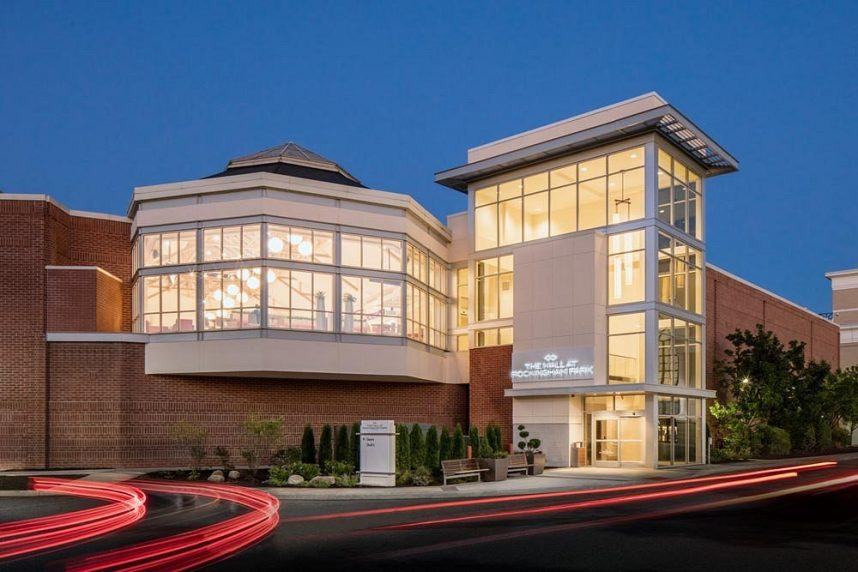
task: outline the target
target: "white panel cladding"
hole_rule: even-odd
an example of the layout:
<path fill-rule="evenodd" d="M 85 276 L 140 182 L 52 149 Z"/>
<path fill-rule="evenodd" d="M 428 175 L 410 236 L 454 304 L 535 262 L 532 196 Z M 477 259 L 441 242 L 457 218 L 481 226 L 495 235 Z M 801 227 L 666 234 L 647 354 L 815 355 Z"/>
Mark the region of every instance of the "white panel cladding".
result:
<path fill-rule="evenodd" d="M 580 381 L 587 385 L 606 383 L 606 288 L 607 272 L 606 241 L 604 234 L 599 231 L 586 231 L 554 239 L 521 245 L 514 250 L 514 285 L 515 297 L 514 318 L 515 350 L 550 350 L 573 347 L 592 347 L 594 356 L 594 376 L 592 380 Z M 529 381 L 528 388 L 551 387 L 558 382 Z M 576 382 L 562 382 L 573 386 Z"/>
<path fill-rule="evenodd" d="M 518 425 L 524 425 L 529 433 L 529 438 L 541 439 L 541 449 L 546 455 L 547 466 L 570 467 L 570 448 L 572 444 L 583 440 L 583 413 L 581 407 L 581 396 L 550 396 L 513 398 L 513 445 L 518 443 Z"/>
<path fill-rule="evenodd" d="M 463 383 L 467 381 L 459 364 L 453 365 L 447 362 L 455 359 L 455 354 L 443 354 L 407 343 L 399 344 L 350 343 L 333 340 L 329 341 L 267 338 L 247 338 L 174 341 L 164 341 L 146 344 L 145 369 L 147 374 L 254 376 L 303 378 L 374 378 L 380 380 L 424 381 L 443 383 Z"/>

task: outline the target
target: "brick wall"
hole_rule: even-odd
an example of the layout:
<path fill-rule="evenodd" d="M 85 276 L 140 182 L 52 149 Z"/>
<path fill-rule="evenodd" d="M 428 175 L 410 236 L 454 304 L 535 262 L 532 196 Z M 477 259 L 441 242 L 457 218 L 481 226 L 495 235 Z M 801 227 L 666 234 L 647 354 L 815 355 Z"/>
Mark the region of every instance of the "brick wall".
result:
<path fill-rule="evenodd" d="M 470 423 L 483 430 L 489 423 L 495 423 L 501 427 L 504 445 L 511 441 L 510 429 L 512 425 L 512 399 L 504 396 L 504 389 L 512 388 L 510 374 L 513 346 L 502 346 L 470 349 L 469 353 L 470 367 L 470 384 L 469 415 Z"/>
<path fill-rule="evenodd" d="M 209 447 L 225 446 L 237 457 L 247 444 L 240 425 L 251 412 L 267 418 L 285 417 L 284 437 L 280 445 L 299 445 L 304 426 L 310 422 L 318 440 L 322 424 L 350 424 L 361 419 L 381 418 L 406 423 L 430 423 L 452 427 L 458 422 L 467 427 L 468 389 L 466 385 L 388 382 L 161 376 L 144 374 L 144 345 L 129 343 L 49 343 L 49 365 L 51 374 L 50 409 L 50 466 L 55 467 L 106 466 L 144 467 L 188 465 L 188 453 L 177 447 L 169 435 L 170 426 L 182 420 L 194 422 L 209 429 Z"/>
<path fill-rule="evenodd" d="M 103 311 L 116 313 L 118 303 L 129 297 L 130 259 L 130 223 L 96 218 L 73 216 L 48 201 L 40 200 L 1 200 L 0 205 L 0 329 L 0 468 L 37 467 L 44 466 L 46 457 L 47 404 L 46 399 L 50 391 L 46 366 L 47 348 L 45 343 L 47 292 L 46 265 L 63 265 L 100 266 L 122 279 L 122 297 L 109 296 L 111 309 L 105 307 Z M 118 323 L 123 329 L 130 330 L 130 308 L 122 304 Z M 115 324 L 118 320 L 114 317 L 101 322 Z"/>
<path fill-rule="evenodd" d="M 840 360 L 839 329 L 836 325 L 820 317 L 799 309 L 769 294 L 710 267 L 707 271 L 706 299 L 707 307 L 707 387 L 715 390 L 714 364 L 716 359 L 725 359 L 724 351 L 732 346 L 725 337 L 737 329 L 755 330 L 757 324 L 762 324 L 766 330 L 770 330 L 785 344 L 792 340 L 806 342 L 805 354 L 807 359 L 825 360 L 835 368 L 839 367 Z"/>

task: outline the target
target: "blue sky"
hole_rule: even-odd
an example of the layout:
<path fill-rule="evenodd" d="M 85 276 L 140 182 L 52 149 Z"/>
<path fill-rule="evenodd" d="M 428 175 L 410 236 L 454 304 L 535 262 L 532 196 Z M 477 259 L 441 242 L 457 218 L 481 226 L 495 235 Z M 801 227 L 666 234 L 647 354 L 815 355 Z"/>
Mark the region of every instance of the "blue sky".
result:
<path fill-rule="evenodd" d="M 72 208 L 124 214 L 133 186 L 196 178 L 219 171 L 229 158 L 292 139 L 337 161 L 373 188 L 409 193 L 440 217 L 465 208 L 463 196 L 433 183 L 433 172 L 463 163 L 469 147 L 653 90 L 662 94 L 741 161 L 741 171 L 708 183 L 708 257 L 711 262 L 820 312 L 831 308 L 826 271 L 858 266 L 855 132 L 858 127 L 858 3 L 668 2 L 648 3 L 579 2 L 575 3 L 268 3 L 41 3 L 5 1 L 0 24 L 0 189 L 13 193 L 48 193 Z"/>

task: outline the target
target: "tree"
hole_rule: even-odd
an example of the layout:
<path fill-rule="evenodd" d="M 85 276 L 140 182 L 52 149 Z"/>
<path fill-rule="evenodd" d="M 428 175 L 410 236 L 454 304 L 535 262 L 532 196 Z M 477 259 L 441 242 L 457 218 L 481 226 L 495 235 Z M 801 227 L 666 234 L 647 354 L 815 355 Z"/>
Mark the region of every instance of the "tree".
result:
<path fill-rule="evenodd" d="M 396 425 L 395 458 L 397 471 L 405 471 L 410 469 L 411 465 L 411 457 L 410 436 L 409 431 L 406 425 Z"/>
<path fill-rule="evenodd" d="M 191 479 L 198 478 L 202 462 L 206 455 L 206 442 L 208 435 L 208 431 L 197 425 L 187 421 L 182 421 L 172 426 L 170 431 L 173 438 L 189 450 L 192 461 L 192 468 Z"/>
<path fill-rule="evenodd" d="M 827 400 L 827 408 L 834 426 L 844 426 L 848 432 L 850 437 L 858 427 L 858 367 L 854 366 L 842 371 L 837 372 L 829 378 L 826 388 Z"/>
<path fill-rule="evenodd" d="M 250 455 L 243 453 L 248 462 L 250 470 L 254 472 L 256 468 L 256 462 L 262 459 L 270 459 L 274 443 L 282 434 L 283 419 L 281 418 L 267 420 L 258 418 L 256 415 L 249 415 L 245 420 L 243 424 L 243 428 L 251 440 Z"/>
<path fill-rule="evenodd" d="M 351 461 L 356 469 L 360 468 L 360 422 L 354 422 L 351 428 L 350 436 L 351 442 Z"/>
<path fill-rule="evenodd" d="M 439 459 L 439 439 L 437 429 L 434 425 L 427 430 L 426 439 L 426 452 L 424 460 L 425 466 L 432 471 L 436 471 L 440 468 Z"/>
<path fill-rule="evenodd" d="M 351 463 L 351 445 L 348 428 L 344 425 L 341 425 L 338 430 L 336 438 L 335 452 L 334 456 L 335 460 L 348 463 Z"/>
<path fill-rule="evenodd" d="M 420 425 L 415 423 L 412 427 L 410 434 L 411 458 L 411 467 L 415 469 L 425 464 L 425 444 L 422 431 Z"/>
<path fill-rule="evenodd" d="M 472 450 L 472 458 L 480 458 L 480 451 L 481 441 L 478 427 L 472 424 L 469 430 L 469 436 L 468 440 Z"/>
<path fill-rule="evenodd" d="M 451 441 L 451 451 L 450 455 L 452 459 L 462 459 L 466 457 L 466 452 L 463 432 L 460 424 L 456 424 Z"/>
<path fill-rule="evenodd" d="M 311 425 L 307 424 L 304 429 L 301 444 L 301 457 L 302 463 L 309 464 L 316 464 L 317 454 L 314 433 Z"/>
<path fill-rule="evenodd" d="M 500 428 L 497 425 L 491 424 L 487 426 L 486 432 L 486 436 L 489 443 L 494 452 L 497 452 L 503 450 L 501 432 Z"/>
<path fill-rule="evenodd" d="M 443 427 L 440 434 L 439 441 L 439 461 L 443 461 L 451 459 L 451 440 L 450 436 L 449 431 L 446 427 Z"/>
<path fill-rule="evenodd" d="M 330 424 L 325 424 L 322 429 L 319 442 L 318 461 L 319 466 L 324 470 L 333 458 L 333 430 Z"/>

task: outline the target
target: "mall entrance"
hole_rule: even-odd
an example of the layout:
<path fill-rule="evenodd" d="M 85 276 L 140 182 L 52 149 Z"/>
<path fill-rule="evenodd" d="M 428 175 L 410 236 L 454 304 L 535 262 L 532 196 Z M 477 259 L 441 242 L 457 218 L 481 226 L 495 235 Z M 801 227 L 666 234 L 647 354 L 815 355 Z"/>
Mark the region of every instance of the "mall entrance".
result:
<path fill-rule="evenodd" d="M 606 467 L 641 466 L 644 462 L 645 448 L 644 438 L 646 434 L 644 409 L 645 399 L 643 393 L 626 395 L 588 396 L 584 397 L 585 429 L 585 445 L 587 449 L 587 463 L 593 466 Z"/>

